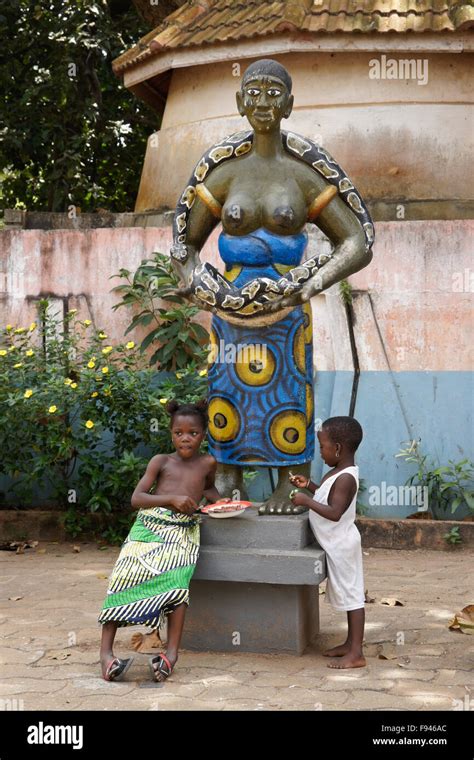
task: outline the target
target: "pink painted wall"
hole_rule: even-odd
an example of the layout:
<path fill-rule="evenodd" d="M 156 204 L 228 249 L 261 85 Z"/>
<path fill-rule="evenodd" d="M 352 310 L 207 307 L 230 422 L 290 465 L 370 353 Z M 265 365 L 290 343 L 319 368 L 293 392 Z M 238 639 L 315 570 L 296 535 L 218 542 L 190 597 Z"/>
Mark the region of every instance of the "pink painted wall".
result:
<path fill-rule="evenodd" d="M 356 334 L 362 370 L 420 371 L 468 370 L 472 368 L 473 320 L 472 302 L 473 273 L 470 246 L 474 223 L 469 221 L 453 221 L 413 222 L 377 222 L 375 253 L 371 266 L 349 278 L 355 290 L 364 292 L 355 297 Z M 66 301 L 66 308 L 77 308 L 80 318 L 90 318 L 96 327 L 106 331 L 111 342 L 121 341 L 132 314 L 123 308 L 113 313 L 111 308 L 118 300 L 109 290 L 120 281 L 108 279 L 122 268 L 133 270 L 156 250 L 168 252 L 171 239 L 171 227 L 121 228 L 80 231 L 7 230 L 0 233 L 0 319 L 2 324 L 27 325 L 36 318 L 35 301 L 45 295 Z M 345 317 L 337 285 L 327 292 L 313 299 L 315 359 L 315 368 L 321 370 L 353 370 Z M 222 267 L 218 254 L 216 229 L 203 252 L 203 259 Z M 312 236 L 308 253 L 325 245 L 317 233 Z M 199 321 L 209 327 L 210 315 L 204 311 Z M 129 336 L 140 341 L 140 332 Z"/>

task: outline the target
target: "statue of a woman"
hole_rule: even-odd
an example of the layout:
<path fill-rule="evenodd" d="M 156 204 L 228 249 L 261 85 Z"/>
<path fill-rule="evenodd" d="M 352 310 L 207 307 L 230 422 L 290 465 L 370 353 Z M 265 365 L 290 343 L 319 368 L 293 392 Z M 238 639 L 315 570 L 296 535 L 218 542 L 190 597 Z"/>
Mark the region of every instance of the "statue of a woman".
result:
<path fill-rule="evenodd" d="M 280 131 L 281 120 L 290 116 L 293 105 L 291 77 L 282 65 L 266 58 L 250 65 L 245 71 L 237 98 L 238 112 L 247 118 L 253 130 L 233 134 L 208 150 L 200 160 L 180 198 L 174 220 L 174 242 L 171 252 L 173 265 L 184 285 L 180 292 L 202 308 L 213 312 L 211 335 L 212 347 L 209 373 L 209 450 L 219 462 L 216 485 L 222 496 L 232 496 L 236 488 L 244 499 L 243 466 L 253 465 L 278 468 L 278 486 L 260 509 L 260 513 L 293 514 L 303 510 L 290 504 L 288 471 L 308 475 L 314 454 L 313 371 L 310 297 L 366 266 L 372 259 L 373 227 L 368 211 L 350 180 L 327 152 L 305 137 Z M 307 244 L 305 224 L 314 222 L 335 246 L 332 254 L 315 256 L 301 263 Z M 211 265 L 199 262 L 199 252 L 212 230 L 220 221 L 223 228 L 217 245 L 226 270 L 223 276 Z"/>

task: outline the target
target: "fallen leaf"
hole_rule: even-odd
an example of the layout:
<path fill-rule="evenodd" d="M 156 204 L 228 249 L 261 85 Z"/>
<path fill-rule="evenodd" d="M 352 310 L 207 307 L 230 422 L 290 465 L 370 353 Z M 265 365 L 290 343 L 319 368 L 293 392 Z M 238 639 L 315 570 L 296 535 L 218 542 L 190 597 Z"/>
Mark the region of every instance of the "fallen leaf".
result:
<path fill-rule="evenodd" d="M 99 573 L 95 576 L 99 579 L 108 579 L 108 576 L 105 574 Z"/>
<path fill-rule="evenodd" d="M 20 600 L 24 598 L 23 596 L 17 596 L 15 597 L 9 597 L 9 600 L 16 601 Z"/>
<path fill-rule="evenodd" d="M 78 545 L 74 545 L 73 548 L 73 552 L 78 553 L 81 551 L 80 547 Z"/>
<path fill-rule="evenodd" d="M 40 549 L 35 553 L 40 554 L 46 554 L 46 549 Z"/>
<path fill-rule="evenodd" d="M 399 654 L 395 645 L 386 644 L 381 646 L 377 656 L 378 656 L 378 659 L 385 660 L 393 660 L 398 658 Z"/>
<path fill-rule="evenodd" d="M 21 545 L 19 545 L 16 551 L 16 554 L 19 555 L 24 554 L 25 552 L 25 544 Z"/>
<path fill-rule="evenodd" d="M 375 602 L 375 598 L 373 598 L 369 597 L 368 592 L 366 589 L 365 594 L 365 602 L 368 603 L 373 603 Z"/>
<path fill-rule="evenodd" d="M 463 608 L 461 612 L 456 614 L 448 626 L 449 629 L 459 633 L 472 634 L 474 633 L 474 605 L 468 605 Z"/>
<path fill-rule="evenodd" d="M 142 633 L 134 633 L 131 638 L 130 644 L 132 649 L 138 652 L 154 654 L 155 650 L 163 647 L 163 643 L 158 634 L 158 631 L 155 629 L 149 633 L 144 634 Z"/>
<path fill-rule="evenodd" d="M 363 552 L 364 556 L 370 556 L 370 553 L 368 552 Z"/>
<path fill-rule="evenodd" d="M 380 604 L 387 605 L 392 607 L 397 606 L 406 606 L 401 601 L 395 598 L 382 598 L 380 602 Z"/>
<path fill-rule="evenodd" d="M 325 588 L 324 588 L 320 586 L 319 587 L 319 595 L 324 595 L 325 593 Z"/>

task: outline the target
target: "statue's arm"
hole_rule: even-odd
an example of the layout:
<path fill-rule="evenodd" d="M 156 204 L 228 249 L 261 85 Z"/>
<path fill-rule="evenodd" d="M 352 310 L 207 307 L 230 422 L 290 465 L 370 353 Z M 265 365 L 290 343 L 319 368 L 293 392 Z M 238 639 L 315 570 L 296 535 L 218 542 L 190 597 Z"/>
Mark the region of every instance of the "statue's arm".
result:
<path fill-rule="evenodd" d="M 188 218 L 186 240 L 183 244 L 173 245 L 171 249 L 171 260 L 173 268 L 181 281 L 182 290 L 186 291 L 195 268 L 200 263 L 199 254 L 207 239 L 219 222 L 198 196 L 193 205 Z"/>
<path fill-rule="evenodd" d="M 333 252 L 330 259 L 323 265 L 311 279 L 306 282 L 298 292 L 277 301 L 272 305 L 271 310 L 277 310 L 302 303 L 309 300 L 314 295 L 329 288 L 333 285 L 368 265 L 373 257 L 372 249 L 368 248 L 365 234 L 361 224 L 355 215 L 342 200 L 339 196 L 335 196 L 319 214 L 313 223 L 327 236 L 334 246 Z"/>
<path fill-rule="evenodd" d="M 187 297 L 199 305 L 201 309 L 213 311 L 216 310 L 204 301 L 195 297 L 191 283 L 194 271 L 200 262 L 199 254 L 201 250 L 211 233 L 220 222 L 219 211 L 209 207 L 199 195 L 197 195 L 190 211 L 187 222 L 185 243 L 171 246 L 171 259 L 173 267 L 181 281 L 182 287 L 176 292 Z M 210 193 L 215 206 L 221 207 L 225 201 L 227 189 L 227 179 L 219 166 L 205 181 L 204 185 Z M 180 257 L 175 255 L 176 249 Z"/>
<path fill-rule="evenodd" d="M 318 272 L 304 287 L 309 291 L 315 287 L 315 292 L 325 290 L 338 282 L 368 265 L 373 257 L 372 250 L 367 248 L 366 238 L 363 228 L 355 215 L 337 195 L 323 210 L 316 219 L 314 223 L 329 239 L 335 247 L 330 259 Z"/>

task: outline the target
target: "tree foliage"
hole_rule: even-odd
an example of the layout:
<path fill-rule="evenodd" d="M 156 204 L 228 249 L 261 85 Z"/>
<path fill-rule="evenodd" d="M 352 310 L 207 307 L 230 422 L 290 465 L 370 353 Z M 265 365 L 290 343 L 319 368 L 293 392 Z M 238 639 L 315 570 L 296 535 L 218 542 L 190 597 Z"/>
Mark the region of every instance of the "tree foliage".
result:
<path fill-rule="evenodd" d="M 123 86 L 112 72 L 112 61 L 148 31 L 129 0 L 0 0 L 0 29 L 2 36 L 4 62 L 0 68 L 0 82 L 3 107 L 0 131 L 0 171 L 2 175 L 2 208 L 25 208 L 29 210 L 62 211 L 73 205 L 84 211 L 94 211 L 101 207 L 116 212 L 133 209 L 145 150 L 147 135 L 158 127 L 156 115 Z"/>

